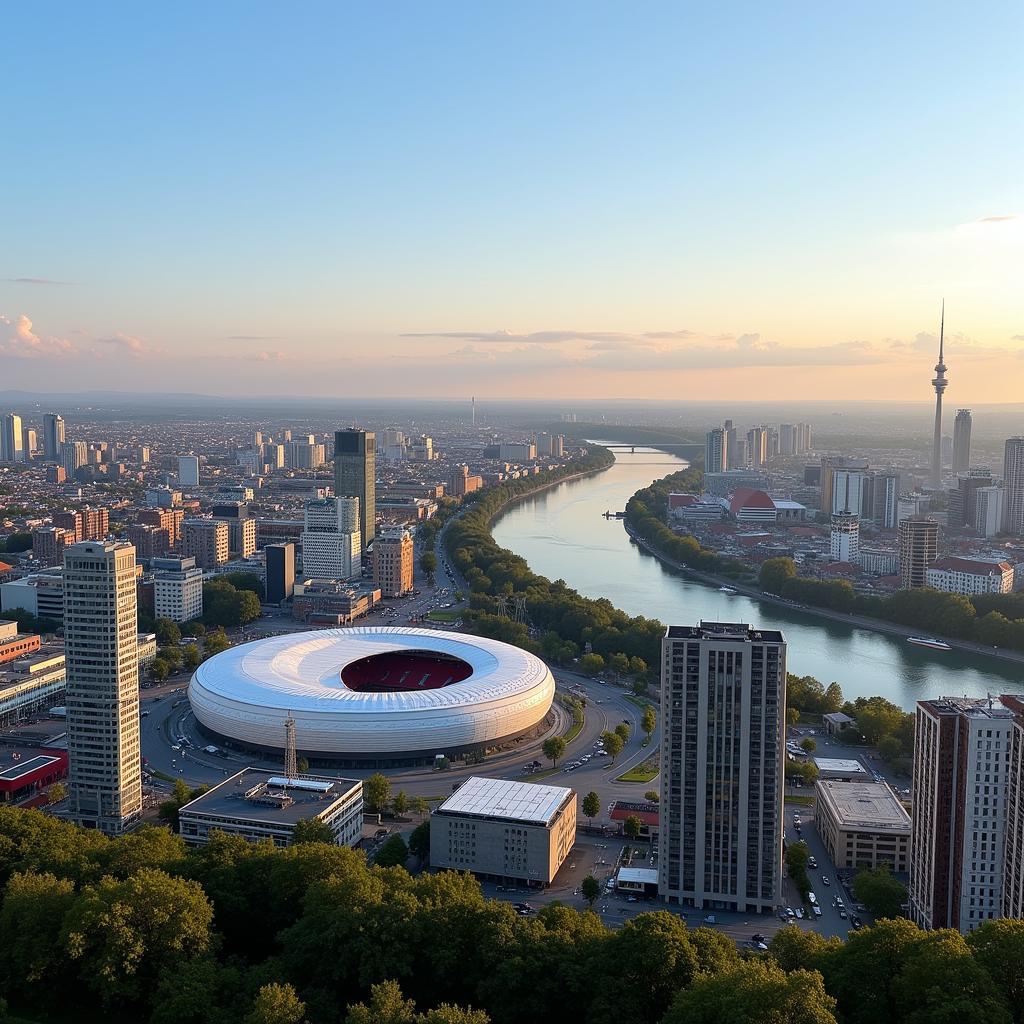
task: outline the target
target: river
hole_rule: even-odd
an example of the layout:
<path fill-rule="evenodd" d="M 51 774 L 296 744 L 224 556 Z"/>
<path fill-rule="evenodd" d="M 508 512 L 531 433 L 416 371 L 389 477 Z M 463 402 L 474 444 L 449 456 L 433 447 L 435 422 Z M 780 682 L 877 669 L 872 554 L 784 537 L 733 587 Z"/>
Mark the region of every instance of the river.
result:
<path fill-rule="evenodd" d="M 604 510 L 620 511 L 633 493 L 650 482 L 686 466 L 685 461 L 659 451 L 637 448 L 635 452 L 616 452 L 616 464 L 600 474 L 565 483 L 515 505 L 496 522 L 493 533 L 499 544 L 523 556 L 534 571 L 553 579 L 561 578 L 587 597 L 608 599 L 627 613 L 657 618 L 666 623 L 687 624 L 705 620 L 750 622 L 761 627 L 783 630 L 788 641 L 788 671 L 815 676 L 826 683 L 837 679 L 848 699 L 879 694 L 910 710 L 916 700 L 946 695 L 972 695 L 1024 691 L 1024 667 L 995 658 L 956 652 L 933 652 L 907 644 L 903 639 L 845 625 L 774 604 L 721 592 L 716 588 L 684 578 L 632 543 L 620 521 L 603 519 Z"/>

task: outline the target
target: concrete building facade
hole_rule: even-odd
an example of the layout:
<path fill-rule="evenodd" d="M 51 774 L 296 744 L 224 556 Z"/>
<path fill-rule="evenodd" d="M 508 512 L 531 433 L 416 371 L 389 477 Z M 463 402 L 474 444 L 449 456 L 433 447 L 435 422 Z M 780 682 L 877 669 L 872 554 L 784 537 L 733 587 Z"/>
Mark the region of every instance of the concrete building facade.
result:
<path fill-rule="evenodd" d="M 161 556 L 152 560 L 154 573 L 154 618 L 166 618 L 176 622 L 187 622 L 201 617 L 203 612 L 203 570 L 197 567 L 194 556 Z"/>
<path fill-rule="evenodd" d="M 368 548 L 375 537 L 376 507 L 376 438 L 373 432 L 351 429 L 335 431 L 334 448 L 334 492 L 336 497 L 354 497 L 358 499 L 360 516 L 359 528 L 363 548 Z"/>
<path fill-rule="evenodd" d="M 414 544 L 411 533 L 403 527 L 384 527 L 374 547 L 374 583 L 381 591 L 383 598 L 394 598 L 401 597 L 413 590 L 414 570 Z"/>
<path fill-rule="evenodd" d="M 819 780 L 815 785 L 816 803 L 815 821 L 819 833 L 836 868 L 854 870 L 863 868 L 874 869 L 886 864 L 896 873 L 906 873 L 909 869 L 910 817 L 891 788 L 884 782 L 851 782 L 832 780 Z"/>
<path fill-rule="evenodd" d="M 912 516 L 901 521 L 898 528 L 901 584 L 901 589 L 910 589 L 928 586 L 927 570 L 935 562 L 937 555 L 938 525 L 934 520 L 923 516 Z"/>
<path fill-rule="evenodd" d="M 207 519 L 185 519 L 182 524 L 182 531 L 180 548 L 183 555 L 193 557 L 197 566 L 203 569 L 214 569 L 229 562 L 229 527 L 227 521 Z"/>

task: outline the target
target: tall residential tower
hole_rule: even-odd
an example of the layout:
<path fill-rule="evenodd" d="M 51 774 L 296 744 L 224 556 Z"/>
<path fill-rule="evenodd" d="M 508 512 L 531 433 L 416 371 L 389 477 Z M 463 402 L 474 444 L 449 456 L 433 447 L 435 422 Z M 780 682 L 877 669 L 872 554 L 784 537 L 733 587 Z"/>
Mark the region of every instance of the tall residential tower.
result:
<path fill-rule="evenodd" d="M 362 548 L 366 549 L 375 536 L 375 433 L 356 429 L 335 431 L 334 452 L 334 492 L 336 497 L 357 497 L 359 501 Z"/>
<path fill-rule="evenodd" d="M 953 474 L 967 473 L 970 465 L 970 455 L 972 424 L 972 415 L 970 409 L 958 409 L 954 423 L 953 444 Z"/>

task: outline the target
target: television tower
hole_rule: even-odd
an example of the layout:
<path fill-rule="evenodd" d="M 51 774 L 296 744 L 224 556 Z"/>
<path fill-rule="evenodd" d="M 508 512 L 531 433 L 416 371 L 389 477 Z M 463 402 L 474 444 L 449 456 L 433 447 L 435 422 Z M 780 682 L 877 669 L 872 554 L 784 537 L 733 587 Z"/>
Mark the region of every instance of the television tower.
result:
<path fill-rule="evenodd" d="M 940 326 L 940 344 L 938 362 L 935 367 L 935 376 L 932 382 L 936 395 L 936 401 L 931 474 L 931 484 L 934 489 L 940 489 L 942 478 L 941 448 L 942 436 L 941 432 L 942 424 L 942 400 L 943 394 L 948 384 L 945 375 L 947 369 L 943 360 L 944 334 L 944 300 L 943 298 Z"/>
<path fill-rule="evenodd" d="M 471 399 L 471 407 L 472 423 L 472 427 L 475 428 L 476 420 L 475 399 L 474 395 Z"/>

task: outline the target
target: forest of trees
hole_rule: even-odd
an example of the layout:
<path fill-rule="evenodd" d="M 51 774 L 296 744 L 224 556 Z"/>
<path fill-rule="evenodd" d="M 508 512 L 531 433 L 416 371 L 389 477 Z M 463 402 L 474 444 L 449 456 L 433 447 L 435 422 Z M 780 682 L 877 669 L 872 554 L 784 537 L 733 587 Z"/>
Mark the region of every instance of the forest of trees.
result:
<path fill-rule="evenodd" d="M 219 834 L 207 847 L 188 852 L 176 834 L 153 826 L 114 841 L 34 811 L 5 807 L 0 808 L 0 987 L 13 1013 L 32 1021 L 150 1021 L 159 1024 L 377 1024 L 430 1021 L 436 1024 L 562 1024 L 566 1019 L 607 1024 L 689 1024 L 693 1022 L 787 1024 L 935 1024 L 1008 1024 L 1024 1016 L 1024 921 L 991 921 L 966 939 L 951 931 L 924 933 L 905 920 L 884 921 L 841 942 L 788 926 L 772 941 L 768 953 L 741 952 L 732 940 L 706 927 L 689 928 L 678 915 L 653 910 L 611 932 L 596 915 L 555 904 L 525 919 L 507 902 L 486 900 L 472 876 L 450 872 L 412 876 L 402 867 L 368 866 L 362 852 L 308 841 L 282 850 Z"/>

